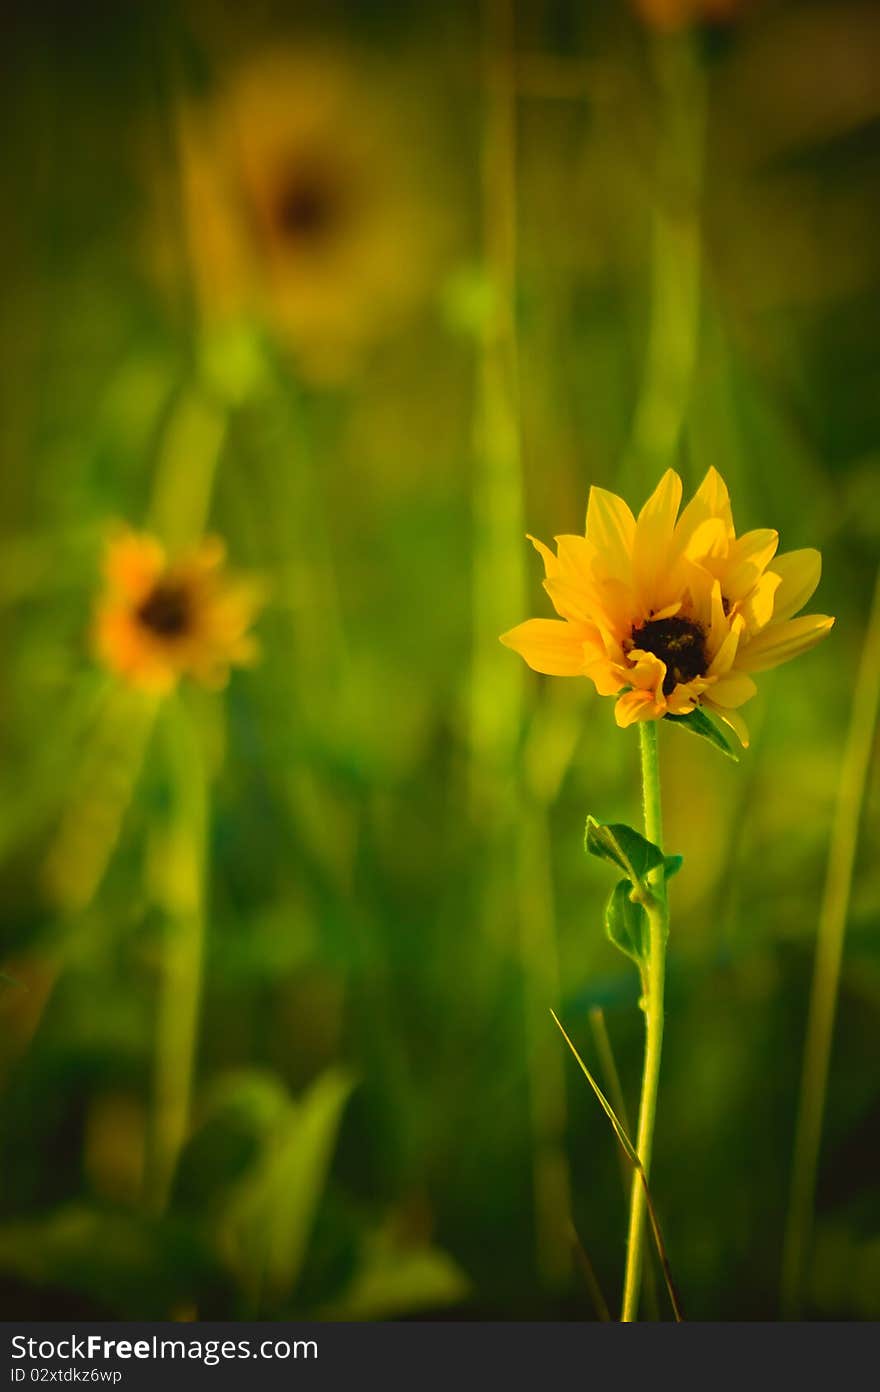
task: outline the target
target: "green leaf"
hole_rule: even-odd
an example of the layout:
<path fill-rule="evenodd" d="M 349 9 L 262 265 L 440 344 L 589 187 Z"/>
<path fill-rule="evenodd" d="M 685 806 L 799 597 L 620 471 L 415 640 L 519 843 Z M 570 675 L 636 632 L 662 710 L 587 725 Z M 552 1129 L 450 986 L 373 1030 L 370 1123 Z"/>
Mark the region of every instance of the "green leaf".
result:
<path fill-rule="evenodd" d="M 231 1300 L 230 1282 L 220 1273 L 208 1234 L 177 1216 L 156 1217 L 110 1210 L 76 1201 L 39 1216 L 12 1218 L 0 1224 L 0 1273 L 5 1285 L 30 1294 L 31 1301 L 39 1298 L 38 1292 L 48 1289 L 73 1293 L 89 1306 L 109 1312 L 106 1317 L 123 1319 L 131 1308 L 145 1311 L 145 1319 L 158 1320 L 176 1305 L 192 1298 L 193 1290 L 216 1289 L 219 1300 Z"/>
<path fill-rule="evenodd" d="M 682 866 L 684 857 L 679 854 L 675 854 L 664 857 L 664 873 L 667 881 L 672 877 L 678 873 Z"/>
<path fill-rule="evenodd" d="M 606 932 L 611 942 L 641 967 L 647 961 L 648 953 L 649 925 L 646 912 L 640 903 L 633 902 L 630 896 L 633 888 L 631 881 L 624 879 L 617 884 L 608 901 L 605 913 Z"/>
<path fill-rule="evenodd" d="M 353 1088 L 354 1080 L 342 1069 L 330 1068 L 317 1078 L 302 1097 L 293 1104 L 289 1119 L 275 1139 L 274 1153 L 269 1154 L 263 1173 L 265 1188 L 257 1202 L 267 1201 L 267 1209 L 260 1209 L 260 1216 L 267 1219 L 263 1282 L 267 1294 L 285 1295 L 293 1289 L 300 1272 L 319 1203 L 325 1187 L 343 1111 Z"/>
<path fill-rule="evenodd" d="M 299 1099 L 265 1094 L 265 1121 L 259 1149 L 227 1197 L 217 1223 L 220 1241 L 253 1309 L 259 1314 L 276 1311 L 295 1291 L 326 1184 L 342 1114 L 353 1087 L 353 1079 L 343 1070 L 332 1068 L 320 1075 Z"/>
<path fill-rule="evenodd" d="M 664 858 L 660 849 L 629 826 L 622 824 L 605 824 L 588 815 L 586 827 L 585 848 L 588 853 L 612 863 L 624 872 L 633 885 L 643 886 L 647 875 L 653 869 L 664 864 Z"/>
<path fill-rule="evenodd" d="M 715 722 L 708 717 L 701 709 L 696 708 L 686 715 L 666 715 L 665 719 L 677 724 L 694 734 L 704 738 L 727 757 L 735 762 L 739 762 L 739 755 Z"/>
<path fill-rule="evenodd" d="M 388 1320 L 457 1304 L 469 1294 L 469 1285 L 464 1273 L 445 1252 L 430 1246 L 408 1248 L 384 1231 L 369 1238 L 362 1253 L 360 1267 L 347 1290 L 330 1306 L 319 1311 L 322 1319 L 349 1321 Z"/>

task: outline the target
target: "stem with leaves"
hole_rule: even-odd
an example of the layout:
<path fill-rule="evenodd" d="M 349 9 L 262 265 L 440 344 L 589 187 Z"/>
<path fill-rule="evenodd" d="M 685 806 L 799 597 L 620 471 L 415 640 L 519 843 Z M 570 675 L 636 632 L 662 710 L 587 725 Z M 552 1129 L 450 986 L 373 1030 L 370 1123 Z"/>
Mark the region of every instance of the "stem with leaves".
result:
<path fill-rule="evenodd" d="M 623 1323 L 637 1319 L 641 1281 L 645 1220 L 645 1190 L 642 1177 L 649 1179 L 655 1125 L 664 1023 L 664 991 L 666 945 L 668 933 L 668 906 L 664 867 L 660 864 L 647 872 L 647 894 L 639 894 L 648 922 L 647 956 L 642 968 L 643 995 L 642 1004 L 646 1020 L 646 1044 L 636 1147 L 642 1172 L 633 1174 L 631 1194 L 628 1244 L 622 1315 Z M 646 839 L 658 848 L 662 847 L 662 823 L 657 721 L 643 721 L 639 725 Z"/>

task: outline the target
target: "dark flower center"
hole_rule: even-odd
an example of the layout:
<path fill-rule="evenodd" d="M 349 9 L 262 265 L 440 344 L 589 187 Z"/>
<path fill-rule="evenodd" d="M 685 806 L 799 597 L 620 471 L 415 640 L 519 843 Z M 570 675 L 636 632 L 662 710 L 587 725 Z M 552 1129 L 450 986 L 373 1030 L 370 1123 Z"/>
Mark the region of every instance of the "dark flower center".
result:
<path fill-rule="evenodd" d="M 341 201 L 337 190 L 323 172 L 314 168 L 300 168 L 289 171 L 282 180 L 275 208 L 275 216 L 280 233 L 291 241 L 318 243 L 330 236 L 341 217 Z"/>
<path fill-rule="evenodd" d="M 638 648 L 654 655 L 664 662 L 667 670 L 663 683 L 663 693 L 668 696 L 679 683 L 686 683 L 696 677 L 704 675 L 708 666 L 705 645 L 705 636 L 701 627 L 693 621 L 677 616 L 664 619 L 650 620 L 641 626 L 632 628 L 632 643 Z"/>
<path fill-rule="evenodd" d="M 190 607 L 185 589 L 180 585 L 165 583 L 158 583 L 137 611 L 137 616 L 141 623 L 155 634 L 165 638 L 179 637 L 188 630 L 190 619 Z"/>

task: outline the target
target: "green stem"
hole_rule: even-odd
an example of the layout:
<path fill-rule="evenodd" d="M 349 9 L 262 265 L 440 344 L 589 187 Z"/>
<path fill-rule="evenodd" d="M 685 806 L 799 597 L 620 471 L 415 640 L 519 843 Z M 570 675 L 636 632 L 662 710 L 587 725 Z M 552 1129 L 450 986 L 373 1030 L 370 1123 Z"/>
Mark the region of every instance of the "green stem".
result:
<path fill-rule="evenodd" d="M 701 301 L 701 208 L 706 136 L 706 74 L 692 33 L 658 35 L 651 47 L 652 74 L 658 97 L 658 140 L 653 181 L 649 318 L 643 375 L 623 467 L 639 490 L 676 460 L 687 418 L 699 348 Z"/>
<path fill-rule="evenodd" d="M 643 1005 L 646 1021 L 646 1042 L 636 1147 L 646 1182 L 649 1178 L 655 1125 L 664 1022 L 665 953 L 668 930 L 668 912 L 664 874 L 661 866 L 648 877 L 653 896 L 646 906 L 649 922 L 649 959 L 643 974 Z M 626 1273 L 624 1287 L 622 1322 L 632 1322 L 637 1318 L 640 1292 L 646 1215 L 645 1188 L 640 1174 L 635 1172 L 632 1179 Z M 662 820 L 657 721 L 644 721 L 639 724 L 645 830 L 646 838 L 662 849 Z"/>
<path fill-rule="evenodd" d="M 473 650 L 470 687 L 470 793 L 475 820 L 490 832 L 494 845 L 484 910 L 487 921 L 506 919 L 510 902 L 509 836 L 516 836 L 519 873 L 515 902 L 523 986 L 537 1270 L 549 1290 L 567 1283 L 572 1265 L 569 1241 L 570 1179 L 565 1149 L 565 1081 L 562 1057 L 545 1027 L 547 1002 L 558 997 L 558 972 L 545 796 L 526 797 L 517 759 L 524 719 L 525 670 L 510 663 L 497 638 L 526 599 L 519 355 L 516 307 L 518 266 L 517 110 L 515 0 L 481 0 L 483 101 L 481 153 L 482 243 L 490 303 L 481 325 L 474 481 Z"/>
<path fill-rule="evenodd" d="M 521 544 L 524 522 L 518 343 L 516 315 L 517 256 L 516 107 L 514 45 L 514 8 L 512 0 L 482 0 L 484 105 L 481 160 L 483 250 L 492 303 L 482 321 L 477 396 L 473 514 L 474 537 L 473 646 L 470 692 L 471 798 L 478 818 L 515 819 L 509 792 L 523 720 L 524 670 L 507 662 L 497 637 L 525 597 L 525 549 Z"/>
<path fill-rule="evenodd" d="M 591 1009 L 589 1018 L 608 1096 L 627 1134 L 631 1134 L 630 1121 L 603 1009 L 596 1007 Z M 654 1267 L 650 1258 L 646 1261 L 644 1272 L 646 1305 L 648 1318 L 655 1323 L 659 1318 L 659 1308 Z M 621 1172 L 625 1198 L 629 1189 L 632 1172 L 632 1164 L 622 1149 L 620 1154 Z"/>
<path fill-rule="evenodd" d="M 654 721 L 641 721 L 639 725 L 641 765 L 643 788 L 643 805 L 646 838 L 662 849 L 662 817 L 659 757 L 658 722 Z"/>
<path fill-rule="evenodd" d="M 202 986 L 205 926 L 206 841 L 208 821 L 208 778 L 201 738 L 192 714 L 179 698 L 169 698 L 164 711 L 164 730 L 172 806 L 170 823 L 162 828 L 154 847 L 153 892 L 166 920 L 158 989 L 152 1137 L 147 1199 L 154 1212 L 163 1212 L 170 1196 L 178 1161 L 189 1132 Z"/>

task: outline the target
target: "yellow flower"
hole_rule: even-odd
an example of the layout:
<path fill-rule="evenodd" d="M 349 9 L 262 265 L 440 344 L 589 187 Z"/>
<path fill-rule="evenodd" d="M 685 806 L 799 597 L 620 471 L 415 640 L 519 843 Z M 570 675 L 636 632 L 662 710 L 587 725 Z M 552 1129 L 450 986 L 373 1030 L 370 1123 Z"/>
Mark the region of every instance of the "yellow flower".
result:
<path fill-rule="evenodd" d="M 156 692 L 168 692 L 184 674 L 210 687 L 224 686 L 230 666 L 251 664 L 258 652 L 248 630 L 260 602 L 253 581 L 230 579 L 222 569 L 226 551 L 220 539 L 210 537 L 184 555 L 169 562 L 159 541 L 152 536 L 125 531 L 109 542 L 104 565 L 106 586 L 97 608 L 94 636 L 97 653 L 106 666 L 133 686 Z"/>
<path fill-rule="evenodd" d="M 710 24 L 720 24 L 734 20 L 739 12 L 745 8 L 747 0 L 634 0 L 635 8 L 648 24 L 662 31 L 671 31 L 702 22 Z"/>
<path fill-rule="evenodd" d="M 776 666 L 811 648 L 831 629 L 834 619 L 821 615 L 794 617 L 812 595 L 821 576 L 821 555 L 809 548 L 777 556 L 778 533 L 764 528 L 736 536 L 726 484 L 713 467 L 679 516 L 682 483 L 675 471 L 668 470 L 636 519 L 623 499 L 601 487 L 590 489 L 585 536 L 557 536 L 557 553 L 530 537 L 546 564 L 544 585 L 561 619 L 531 619 L 503 635 L 501 641 L 521 654 L 534 671 L 552 675 L 589 676 L 601 695 L 618 695 L 615 712 L 618 725 L 685 714 L 702 705 L 721 717 L 747 746 L 749 733 L 738 710 L 756 691 L 753 674 Z"/>
<path fill-rule="evenodd" d="M 181 147 L 184 209 L 192 264 L 203 313 L 210 324 L 252 314 L 261 315 L 296 356 L 306 374 L 317 379 L 343 376 L 367 347 L 397 325 L 431 289 L 436 227 L 418 190 L 423 153 L 417 153 L 378 88 L 365 77 L 366 64 L 329 51 L 279 48 L 244 61 L 207 105 L 189 107 L 182 120 Z"/>

